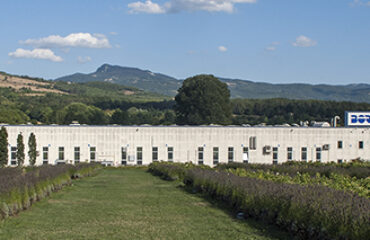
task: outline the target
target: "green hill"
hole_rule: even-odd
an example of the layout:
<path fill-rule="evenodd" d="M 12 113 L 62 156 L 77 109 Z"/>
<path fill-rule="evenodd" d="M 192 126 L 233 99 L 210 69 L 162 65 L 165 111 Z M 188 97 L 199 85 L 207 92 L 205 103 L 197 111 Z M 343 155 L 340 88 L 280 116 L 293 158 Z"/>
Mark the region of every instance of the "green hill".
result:
<path fill-rule="evenodd" d="M 273 84 L 262 82 L 257 82 L 235 79 L 220 78 L 220 80 L 228 84 L 232 98 L 242 98 L 257 99 L 278 98 L 301 99 L 334 100 L 335 101 L 344 101 L 365 102 L 370 103 L 370 84 L 328 85 L 322 84 L 318 85 L 302 84 Z M 170 96 L 175 96 L 178 88 L 182 86 L 182 81 L 166 75 L 136 68 L 123 67 L 104 64 L 94 72 L 89 74 L 78 73 L 56 79 L 56 81 L 75 82 L 89 82 L 93 81 L 104 82 L 109 82 L 127 86 L 135 87 L 146 91 L 153 92 Z"/>

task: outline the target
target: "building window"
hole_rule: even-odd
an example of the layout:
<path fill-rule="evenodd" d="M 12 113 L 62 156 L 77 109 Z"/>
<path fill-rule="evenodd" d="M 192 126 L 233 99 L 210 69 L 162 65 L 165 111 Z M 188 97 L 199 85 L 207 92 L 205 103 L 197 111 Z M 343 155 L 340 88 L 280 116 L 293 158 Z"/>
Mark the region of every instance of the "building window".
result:
<path fill-rule="evenodd" d="M 249 159 L 249 148 L 247 147 L 243 147 L 243 153 L 242 157 L 243 163 L 248 163 Z"/>
<path fill-rule="evenodd" d="M 337 143 L 337 147 L 338 149 L 342 149 L 343 147 L 343 142 L 342 141 L 338 141 Z"/>
<path fill-rule="evenodd" d="M 158 147 L 152 147 L 152 161 L 158 161 Z"/>
<path fill-rule="evenodd" d="M 136 155 L 137 161 L 137 165 L 142 165 L 143 157 L 143 147 L 137 147 L 137 157 Z"/>
<path fill-rule="evenodd" d="M 174 148 L 172 147 L 168 147 L 168 161 L 173 161 Z"/>
<path fill-rule="evenodd" d="M 287 150 L 287 160 L 290 161 L 293 159 L 293 148 L 292 147 L 288 147 Z"/>
<path fill-rule="evenodd" d="M 11 165 L 16 165 L 17 163 L 17 157 L 16 153 L 17 151 L 17 147 L 11 147 Z"/>
<path fill-rule="evenodd" d="M 277 164 L 278 162 L 278 148 L 277 147 L 273 147 L 273 164 Z"/>
<path fill-rule="evenodd" d="M 359 149 L 363 149 L 364 147 L 364 142 L 363 141 L 359 141 Z"/>
<path fill-rule="evenodd" d="M 232 147 L 228 147 L 228 162 L 233 162 L 234 158 L 234 148 Z"/>
<path fill-rule="evenodd" d="M 49 151 L 49 147 L 43 147 L 43 163 L 44 165 L 48 164 L 48 163 L 49 157 L 48 159 L 49 153 L 48 155 Z"/>
<path fill-rule="evenodd" d="M 64 147 L 59 147 L 59 152 L 58 156 L 59 158 L 57 159 L 61 160 L 64 160 Z"/>
<path fill-rule="evenodd" d="M 127 165 L 127 148 L 125 147 L 121 147 L 121 165 Z"/>
<path fill-rule="evenodd" d="M 321 161 L 321 147 L 317 147 L 316 150 L 316 161 Z"/>
<path fill-rule="evenodd" d="M 218 164 L 219 160 L 219 148 L 217 147 L 213 147 L 213 164 L 216 165 Z"/>
<path fill-rule="evenodd" d="M 198 147 L 198 163 L 199 165 L 203 165 L 204 163 L 204 148 L 202 147 Z"/>
<path fill-rule="evenodd" d="M 90 147 L 90 162 L 92 162 L 96 161 L 96 147 Z"/>
<path fill-rule="evenodd" d="M 256 137 L 254 136 L 252 137 L 250 137 L 249 140 L 249 149 L 252 150 L 256 150 L 257 147 L 256 142 Z"/>
<path fill-rule="evenodd" d="M 338 159 L 337 162 L 339 164 L 343 163 L 343 159 Z"/>
<path fill-rule="evenodd" d="M 80 147 L 74 147 L 74 159 L 75 163 L 79 163 L 80 161 Z"/>
<path fill-rule="evenodd" d="M 307 147 L 302 147 L 301 150 L 301 160 L 303 161 L 307 161 Z"/>

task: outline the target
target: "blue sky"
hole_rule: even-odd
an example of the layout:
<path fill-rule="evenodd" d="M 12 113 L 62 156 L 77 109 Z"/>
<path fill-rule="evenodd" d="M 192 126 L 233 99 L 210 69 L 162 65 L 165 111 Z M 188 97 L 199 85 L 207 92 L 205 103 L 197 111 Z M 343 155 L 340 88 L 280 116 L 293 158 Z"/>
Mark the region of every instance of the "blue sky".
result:
<path fill-rule="evenodd" d="M 0 58 L 0 70 L 11 73 L 52 79 L 77 72 L 90 73 L 104 63 L 133 67 L 164 73 L 177 78 L 185 78 L 202 73 L 209 73 L 217 76 L 275 83 L 322 83 L 333 84 L 370 83 L 370 0 L 169 0 L 62 0 L 14 0 L 1 2 L 0 27 L 1 31 Z"/>

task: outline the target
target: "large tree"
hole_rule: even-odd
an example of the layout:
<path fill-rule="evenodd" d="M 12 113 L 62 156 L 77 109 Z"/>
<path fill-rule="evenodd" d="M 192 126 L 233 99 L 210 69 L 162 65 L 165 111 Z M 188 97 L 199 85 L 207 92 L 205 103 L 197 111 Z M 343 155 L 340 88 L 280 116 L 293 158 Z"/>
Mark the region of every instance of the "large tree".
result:
<path fill-rule="evenodd" d="M 193 77 L 189 78 L 184 81 L 182 86 L 178 91 L 178 93 L 175 98 L 176 103 L 175 108 L 177 117 L 176 122 L 181 125 L 186 124 L 192 125 L 209 124 L 221 124 L 225 125 L 231 123 L 231 115 L 230 92 L 226 84 L 222 82 L 212 75 L 198 75 Z"/>
<path fill-rule="evenodd" d="M 34 166 L 35 164 L 37 155 L 36 146 L 36 138 L 34 134 L 35 133 L 31 133 L 28 140 L 28 144 L 29 152 L 28 150 L 29 162 L 31 166 Z"/>
<path fill-rule="evenodd" d="M 3 126 L 2 125 L 0 132 L 0 167 L 3 167 L 7 165 L 8 161 L 8 134 L 6 128 Z"/>
<path fill-rule="evenodd" d="M 25 154 L 24 149 L 25 149 L 23 141 L 23 137 L 21 133 L 19 135 L 18 133 L 17 142 L 17 148 L 16 157 L 18 162 L 18 166 L 22 166 L 24 164 Z"/>

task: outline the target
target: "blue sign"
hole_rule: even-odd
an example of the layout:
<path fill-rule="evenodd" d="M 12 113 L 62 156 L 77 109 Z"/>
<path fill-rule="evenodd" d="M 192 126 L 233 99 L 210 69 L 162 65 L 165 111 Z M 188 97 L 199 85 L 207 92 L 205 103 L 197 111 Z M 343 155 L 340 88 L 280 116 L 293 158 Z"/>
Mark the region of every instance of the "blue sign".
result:
<path fill-rule="evenodd" d="M 346 122 L 346 126 L 366 127 L 370 127 L 370 112 L 346 112 L 345 115 Z"/>

